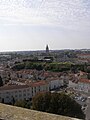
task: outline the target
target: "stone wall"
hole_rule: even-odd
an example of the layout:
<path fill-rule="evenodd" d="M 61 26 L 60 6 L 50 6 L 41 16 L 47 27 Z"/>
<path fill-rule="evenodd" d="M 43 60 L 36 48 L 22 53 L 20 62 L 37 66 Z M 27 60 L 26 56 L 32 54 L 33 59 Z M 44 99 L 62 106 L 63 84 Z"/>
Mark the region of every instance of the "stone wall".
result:
<path fill-rule="evenodd" d="M 34 111 L 35 110 L 30 110 L 18 107 L 8 105 L 2 104 L 0 102 L 0 120 L 78 120 L 78 119 L 66 117 L 58 115 L 51 114 L 42 112 Z"/>

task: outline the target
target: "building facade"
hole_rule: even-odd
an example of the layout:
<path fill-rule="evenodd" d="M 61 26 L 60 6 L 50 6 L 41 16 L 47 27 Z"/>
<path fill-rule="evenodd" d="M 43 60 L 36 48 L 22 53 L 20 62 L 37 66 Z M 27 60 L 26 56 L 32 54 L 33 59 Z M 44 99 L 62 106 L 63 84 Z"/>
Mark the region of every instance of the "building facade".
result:
<path fill-rule="evenodd" d="M 49 84 L 48 83 L 44 81 L 39 81 L 41 82 L 34 82 L 28 85 L 11 85 L 0 87 L 0 102 L 5 103 L 13 103 L 14 101 L 25 100 L 23 99 L 28 100 L 33 99 L 31 98 L 37 94 L 37 93 L 42 92 L 48 92 L 49 90 Z"/>

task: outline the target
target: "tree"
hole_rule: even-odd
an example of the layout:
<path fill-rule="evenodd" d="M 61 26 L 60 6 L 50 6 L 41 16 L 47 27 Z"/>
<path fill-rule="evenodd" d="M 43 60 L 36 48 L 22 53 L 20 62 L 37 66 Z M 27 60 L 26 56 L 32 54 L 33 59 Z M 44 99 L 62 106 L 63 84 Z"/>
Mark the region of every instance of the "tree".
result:
<path fill-rule="evenodd" d="M 51 94 L 49 93 L 45 94 L 41 93 L 42 94 L 37 94 L 33 99 L 32 101 L 32 105 L 33 109 L 45 112 L 45 111 L 49 112 L 48 111 L 50 100 Z"/>
<path fill-rule="evenodd" d="M 43 66 L 41 64 L 37 64 L 36 70 L 43 70 Z"/>
<path fill-rule="evenodd" d="M 87 73 L 90 73 L 90 66 L 88 66 L 87 69 Z"/>
<path fill-rule="evenodd" d="M 85 117 L 85 116 L 81 109 L 81 106 L 74 100 L 67 95 L 66 95 L 63 93 L 60 94 L 56 93 L 40 93 L 42 94 L 37 94 L 34 98 L 33 96 L 32 104 L 32 108 L 39 111 L 47 112 L 56 114 L 63 115 L 67 116 L 74 117 L 82 119 L 86 118 Z"/>
<path fill-rule="evenodd" d="M 26 108 L 30 109 L 31 107 L 31 101 L 21 100 L 17 101 L 16 101 L 14 105 L 20 107 Z"/>
<path fill-rule="evenodd" d="M 23 63 L 19 63 L 15 65 L 11 68 L 14 70 L 20 70 L 25 68 L 25 64 Z"/>
<path fill-rule="evenodd" d="M 0 78 L 0 87 L 3 86 L 3 83 L 1 75 Z"/>

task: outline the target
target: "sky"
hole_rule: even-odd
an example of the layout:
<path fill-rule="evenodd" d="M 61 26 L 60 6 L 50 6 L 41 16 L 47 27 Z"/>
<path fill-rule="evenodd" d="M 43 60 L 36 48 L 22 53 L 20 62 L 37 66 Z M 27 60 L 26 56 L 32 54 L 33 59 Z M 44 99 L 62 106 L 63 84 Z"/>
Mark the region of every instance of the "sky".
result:
<path fill-rule="evenodd" d="M 0 51 L 7 51 L 36 50 L 44 50 L 46 45 L 48 44 L 51 50 L 62 49 L 90 49 L 90 0 L 0 0 Z"/>

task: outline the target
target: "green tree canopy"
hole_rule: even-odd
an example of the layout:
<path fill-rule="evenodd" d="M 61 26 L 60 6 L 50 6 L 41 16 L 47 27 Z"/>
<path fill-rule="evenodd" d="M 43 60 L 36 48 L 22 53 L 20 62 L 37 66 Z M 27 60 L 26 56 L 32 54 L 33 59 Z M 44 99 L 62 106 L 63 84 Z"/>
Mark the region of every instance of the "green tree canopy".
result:
<path fill-rule="evenodd" d="M 87 73 L 90 73 L 90 66 L 88 66 L 87 69 Z"/>
<path fill-rule="evenodd" d="M 26 108 L 30 109 L 31 105 L 31 101 L 21 100 L 17 101 L 16 101 L 14 105 L 20 107 Z"/>
<path fill-rule="evenodd" d="M 67 95 L 60 93 L 62 94 L 54 93 L 40 93 L 42 94 L 37 94 L 33 99 L 32 101 L 32 105 L 33 109 L 41 111 L 46 112 L 57 114 L 62 115 L 73 117 L 80 118 L 80 119 L 84 119 L 85 116 L 81 109 L 81 106 L 77 103 L 76 102 L 76 101 L 72 99 Z"/>

